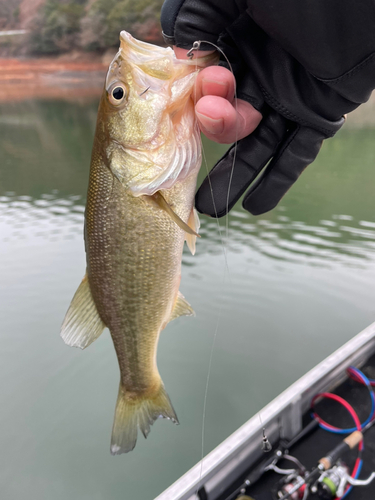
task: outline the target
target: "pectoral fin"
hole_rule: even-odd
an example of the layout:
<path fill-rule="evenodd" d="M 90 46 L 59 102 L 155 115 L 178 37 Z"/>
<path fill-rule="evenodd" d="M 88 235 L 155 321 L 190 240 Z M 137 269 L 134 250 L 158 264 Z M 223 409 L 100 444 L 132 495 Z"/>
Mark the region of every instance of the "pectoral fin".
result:
<path fill-rule="evenodd" d="M 74 296 L 65 317 L 61 330 L 61 337 L 67 345 L 77 347 L 84 349 L 100 336 L 105 327 L 105 325 L 100 317 L 94 302 L 88 282 L 87 275 L 85 275 Z"/>
<path fill-rule="evenodd" d="M 165 211 L 171 218 L 181 229 L 187 233 L 196 237 L 200 236 L 174 212 L 161 193 L 158 191 L 151 196 L 147 196 L 146 199 L 152 200 L 154 202 L 158 205 L 158 207 Z"/>
<path fill-rule="evenodd" d="M 175 304 L 170 317 L 169 322 L 175 319 L 180 316 L 193 316 L 196 314 L 195 313 L 190 304 L 186 301 L 185 297 L 180 293 L 182 292 L 178 292 L 178 293 Z"/>
<path fill-rule="evenodd" d="M 195 255 L 196 239 L 195 233 L 197 235 L 200 227 L 200 223 L 198 214 L 195 208 L 193 206 L 188 222 L 188 226 L 193 230 L 195 234 L 191 234 L 186 233 L 185 237 L 187 245 L 192 255 Z"/>

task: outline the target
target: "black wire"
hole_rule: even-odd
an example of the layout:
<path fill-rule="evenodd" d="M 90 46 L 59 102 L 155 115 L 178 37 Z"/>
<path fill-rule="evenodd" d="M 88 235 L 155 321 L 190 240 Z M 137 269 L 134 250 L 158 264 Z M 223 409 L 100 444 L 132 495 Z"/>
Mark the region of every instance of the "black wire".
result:
<path fill-rule="evenodd" d="M 307 426 L 303 428 L 301 432 L 294 437 L 286 446 L 286 449 L 289 449 L 305 436 L 314 430 L 319 426 L 319 422 L 315 419 L 312 419 Z"/>

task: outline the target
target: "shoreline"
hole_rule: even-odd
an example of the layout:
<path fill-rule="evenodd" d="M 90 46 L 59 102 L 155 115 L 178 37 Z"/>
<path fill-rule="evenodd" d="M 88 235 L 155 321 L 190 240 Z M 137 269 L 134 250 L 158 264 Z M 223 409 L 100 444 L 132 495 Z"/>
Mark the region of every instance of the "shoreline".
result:
<path fill-rule="evenodd" d="M 77 98 L 77 92 L 81 91 L 81 98 L 100 96 L 103 86 L 105 75 L 108 68 L 108 57 L 95 55 L 89 58 L 74 57 L 24 59 L 6 58 L 0 58 L 0 102 L 21 101 L 34 98 L 51 99 L 61 98 L 71 100 Z"/>
<path fill-rule="evenodd" d="M 99 98 L 102 92 L 106 73 L 116 51 L 112 50 L 102 55 L 97 54 L 76 52 L 57 57 L 31 58 L 18 59 L 14 58 L 0 58 L 0 103 L 10 102 L 20 102 L 32 99 L 55 99 L 71 101 L 83 101 Z M 346 127 L 375 127 L 375 91 L 367 102 L 348 115 Z"/>

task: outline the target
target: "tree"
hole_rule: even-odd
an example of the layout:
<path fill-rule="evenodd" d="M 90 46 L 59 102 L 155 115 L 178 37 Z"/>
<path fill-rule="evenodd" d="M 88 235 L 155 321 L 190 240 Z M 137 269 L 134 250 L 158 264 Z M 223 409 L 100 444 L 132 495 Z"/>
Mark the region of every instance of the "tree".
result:
<path fill-rule="evenodd" d="M 122 29 L 131 32 L 135 37 L 140 38 L 146 41 L 161 42 L 161 30 L 159 24 L 160 11 L 163 0 L 94 0 L 87 5 L 86 14 L 82 19 L 81 24 L 81 46 L 88 50 L 104 50 L 107 48 L 117 46 L 119 42 L 119 34 Z"/>
<path fill-rule="evenodd" d="M 79 46 L 79 41 L 81 21 L 85 11 L 85 5 L 88 0 L 47 0 L 41 7 L 31 26 L 31 31 L 29 43 L 32 52 L 43 53 L 57 53 L 69 51 Z"/>

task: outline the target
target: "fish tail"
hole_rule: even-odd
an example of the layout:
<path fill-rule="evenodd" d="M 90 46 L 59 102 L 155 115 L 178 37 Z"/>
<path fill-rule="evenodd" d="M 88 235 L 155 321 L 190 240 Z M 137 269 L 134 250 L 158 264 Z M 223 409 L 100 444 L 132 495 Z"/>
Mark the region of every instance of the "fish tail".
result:
<path fill-rule="evenodd" d="M 138 427 L 146 439 L 150 431 L 150 427 L 157 418 L 167 418 L 178 424 L 178 419 L 162 382 L 161 383 L 157 393 L 148 397 L 142 396 L 135 398 L 130 396 L 125 390 L 121 382 L 116 407 L 111 442 L 111 455 L 126 453 L 134 449 L 137 439 Z"/>

